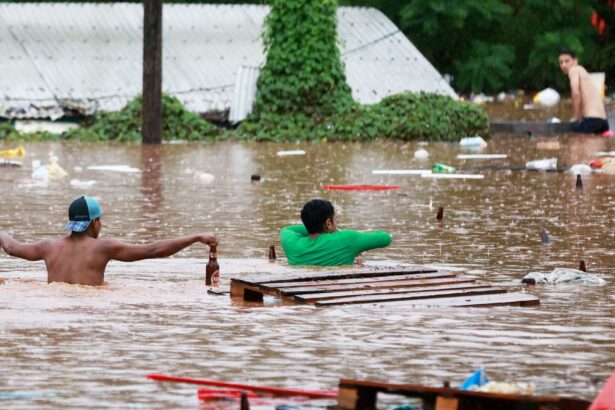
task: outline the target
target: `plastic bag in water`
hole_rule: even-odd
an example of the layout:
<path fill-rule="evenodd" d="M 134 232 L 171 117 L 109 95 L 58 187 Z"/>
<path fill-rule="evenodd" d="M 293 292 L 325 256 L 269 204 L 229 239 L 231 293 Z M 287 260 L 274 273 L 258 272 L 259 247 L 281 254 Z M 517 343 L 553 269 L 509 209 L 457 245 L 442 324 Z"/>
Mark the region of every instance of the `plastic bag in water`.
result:
<path fill-rule="evenodd" d="M 538 284 L 550 284 L 573 283 L 583 284 L 600 285 L 606 284 L 605 280 L 599 277 L 576 269 L 562 268 L 555 268 L 551 273 L 531 272 L 526 275 L 523 280 L 533 279 Z"/>

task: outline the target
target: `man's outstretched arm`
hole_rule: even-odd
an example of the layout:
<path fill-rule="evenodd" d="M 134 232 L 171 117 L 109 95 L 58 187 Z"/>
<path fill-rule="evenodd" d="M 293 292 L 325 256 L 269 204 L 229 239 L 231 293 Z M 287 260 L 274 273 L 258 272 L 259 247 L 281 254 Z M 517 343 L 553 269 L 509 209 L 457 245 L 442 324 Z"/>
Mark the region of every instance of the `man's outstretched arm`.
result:
<path fill-rule="evenodd" d="M 211 233 L 201 233 L 170 239 L 157 241 L 145 244 L 134 245 L 115 240 L 104 240 L 104 246 L 109 258 L 125 262 L 129 262 L 147 259 L 168 257 L 193 244 L 199 242 L 211 246 L 218 246 L 218 240 L 215 234 Z"/>
<path fill-rule="evenodd" d="M 12 238 L 6 231 L 0 231 L 0 248 L 4 250 L 8 255 L 32 261 L 40 260 L 44 258 L 44 252 L 46 240 L 39 241 L 33 244 L 27 244 L 21 243 Z"/>

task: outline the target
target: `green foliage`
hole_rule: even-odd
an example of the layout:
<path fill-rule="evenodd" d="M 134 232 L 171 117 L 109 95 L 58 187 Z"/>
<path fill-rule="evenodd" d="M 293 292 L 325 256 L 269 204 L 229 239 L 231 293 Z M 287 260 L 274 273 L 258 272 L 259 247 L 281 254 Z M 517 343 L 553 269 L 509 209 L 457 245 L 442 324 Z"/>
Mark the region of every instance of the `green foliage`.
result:
<path fill-rule="evenodd" d="M 25 140 L 32 141 L 55 141 L 59 139 L 58 135 L 47 132 L 38 132 L 26 134 L 21 133 L 14 128 L 12 122 L 6 121 L 8 122 L 0 122 L 0 140 L 9 141 L 21 141 Z"/>
<path fill-rule="evenodd" d="M 563 48 L 571 48 L 579 54 L 580 62 L 591 71 L 614 71 L 615 61 L 612 57 L 615 48 L 612 43 L 613 35 L 598 36 L 590 24 L 592 11 L 596 9 L 609 19 L 613 18 L 613 10 L 606 10 L 606 0 L 468 0 L 464 1 L 432 0 L 403 0 L 400 5 L 399 20 L 401 28 L 419 49 L 441 72 L 452 74 L 455 88 L 463 92 L 494 91 L 514 88 L 539 89 L 547 86 L 566 87 L 567 79 L 560 71 L 557 63 L 558 51 Z M 608 31 L 614 25 L 607 22 Z"/>
<path fill-rule="evenodd" d="M 422 139 L 456 141 L 463 137 L 479 134 L 484 136 L 488 135 L 489 122 L 485 113 L 480 107 L 467 103 L 459 103 L 449 97 L 425 93 L 417 94 L 405 93 L 387 97 L 378 104 L 359 106 L 334 115 L 320 117 L 310 116 L 303 113 L 294 113 L 281 116 L 274 114 L 262 115 L 258 121 L 244 121 L 237 131 L 238 137 L 250 139 L 276 141 L 301 140 L 371 140 L 379 138 L 410 140 Z"/>
<path fill-rule="evenodd" d="M 337 0 L 308 0 L 301 2 L 282 0 L 271 0 L 272 8 L 266 19 L 265 25 L 264 42 L 267 60 L 258 79 L 256 100 L 253 113 L 253 120 L 269 114 L 304 114 L 309 116 L 330 115 L 349 109 L 354 105 L 350 89 L 346 82 L 344 69 L 337 44 L 336 19 Z"/>
<path fill-rule="evenodd" d="M 458 59 L 453 62 L 457 75 L 457 79 L 456 84 L 460 89 L 467 90 L 477 93 L 482 92 L 496 92 L 502 90 L 506 83 L 512 72 L 511 66 L 514 60 L 514 53 L 511 45 L 505 44 L 492 44 L 477 40 L 473 40 L 468 54 L 462 59 Z"/>
<path fill-rule="evenodd" d="M 466 104 L 455 102 L 451 98 L 430 94 L 402 94 L 386 98 L 378 104 L 362 106 L 352 100 L 351 91 L 346 82 L 336 38 L 336 0 L 308 0 L 301 2 L 273 0 L 271 11 L 267 18 L 264 39 L 267 55 L 267 61 L 257 82 L 258 91 L 253 114 L 236 130 L 239 137 L 249 139 L 277 141 L 300 140 L 371 140 L 376 138 L 454 140 L 479 133 L 485 136 L 488 131 L 488 119 L 482 109 Z M 502 68 L 496 65 L 493 70 Z"/>
<path fill-rule="evenodd" d="M 138 96 L 126 105 L 120 112 L 102 112 L 89 119 L 83 127 L 66 132 L 62 137 L 68 139 L 75 139 L 91 141 L 141 141 L 142 137 L 140 131 L 142 123 L 142 97 Z M 220 135 L 218 128 L 202 119 L 197 115 L 186 110 L 178 99 L 172 96 L 163 94 L 162 102 L 163 120 L 163 140 L 193 140 L 214 139 Z"/>

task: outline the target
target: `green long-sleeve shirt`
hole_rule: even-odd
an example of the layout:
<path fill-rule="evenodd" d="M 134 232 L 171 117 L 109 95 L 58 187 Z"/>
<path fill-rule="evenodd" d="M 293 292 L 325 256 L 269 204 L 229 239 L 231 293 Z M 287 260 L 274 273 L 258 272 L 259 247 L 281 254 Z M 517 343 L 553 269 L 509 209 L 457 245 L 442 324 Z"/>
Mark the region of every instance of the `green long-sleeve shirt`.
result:
<path fill-rule="evenodd" d="M 331 233 L 324 233 L 311 240 L 304 225 L 292 225 L 282 228 L 280 235 L 281 243 L 290 265 L 306 265 L 329 266 L 352 265 L 357 255 L 366 250 L 388 246 L 392 240 L 391 235 L 383 231 L 377 231 L 364 233 L 351 230 L 342 230 Z"/>

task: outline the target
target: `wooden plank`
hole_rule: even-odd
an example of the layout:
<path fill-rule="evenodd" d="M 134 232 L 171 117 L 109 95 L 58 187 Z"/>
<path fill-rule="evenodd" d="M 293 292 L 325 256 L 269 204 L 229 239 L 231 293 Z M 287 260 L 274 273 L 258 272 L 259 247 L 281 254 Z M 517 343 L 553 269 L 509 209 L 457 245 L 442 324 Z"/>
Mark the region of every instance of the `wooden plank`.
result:
<path fill-rule="evenodd" d="M 507 293 L 506 289 L 490 287 L 475 289 L 451 289 L 436 291 L 419 292 L 412 294 L 376 295 L 370 295 L 341 298 L 317 302 L 314 304 L 319 307 L 352 304 L 379 303 L 398 301 L 410 301 L 448 297 L 449 298 L 467 298 L 468 296 L 483 295 L 503 294 Z"/>
<path fill-rule="evenodd" d="M 416 306 L 425 307 L 429 306 L 448 307 L 485 307 L 511 305 L 524 307 L 531 306 L 537 306 L 541 303 L 538 298 L 532 295 L 521 293 L 508 293 L 499 295 L 484 295 L 454 298 L 444 298 L 424 299 L 409 301 L 404 301 L 386 302 L 387 306 Z"/>
<path fill-rule="evenodd" d="M 404 288 L 392 288 L 372 290 L 341 291 L 337 292 L 320 293 L 294 296 L 296 297 L 294 298 L 303 303 L 313 303 L 322 300 L 327 300 L 342 297 L 346 297 L 364 295 L 372 295 L 395 294 L 412 293 L 433 290 L 433 291 L 447 289 L 472 289 L 490 287 L 491 285 L 487 284 L 475 283 L 471 280 L 467 279 L 459 279 L 459 283 L 448 283 L 443 285 L 435 284 L 429 286 L 425 286 Z"/>
<path fill-rule="evenodd" d="M 271 286 L 284 291 L 305 290 L 320 288 L 332 287 L 344 285 L 350 288 L 361 285 L 374 284 L 389 283 L 437 278 L 452 278 L 456 276 L 456 274 L 448 272 L 438 272 L 434 273 L 430 273 L 400 276 L 371 278 L 347 279 L 336 281 L 320 281 L 300 283 L 288 286 Z M 271 287 L 267 284 L 262 286 Z"/>
<path fill-rule="evenodd" d="M 356 278 L 367 277 L 372 277 L 409 274 L 416 273 L 426 273 L 439 272 L 435 269 L 422 267 L 414 267 L 412 268 L 384 269 L 354 270 L 342 270 L 319 272 L 311 272 L 309 277 L 304 276 L 300 277 L 286 277 L 260 282 L 262 284 L 267 284 L 279 282 L 302 282 L 308 280 L 330 280 Z"/>
<path fill-rule="evenodd" d="M 398 281 L 375 282 L 371 282 L 358 285 L 348 285 L 344 284 L 336 285 L 295 288 L 287 290 L 281 290 L 280 294 L 284 296 L 291 296 L 305 294 L 323 293 L 337 291 L 353 291 L 363 289 L 378 289 L 399 288 L 423 286 L 428 286 L 432 283 L 442 284 L 453 283 L 459 283 L 464 280 L 467 282 L 475 282 L 470 278 L 457 278 L 452 275 L 448 277 L 437 276 L 424 279 L 420 278 L 410 280 Z"/>
<path fill-rule="evenodd" d="M 527 404 L 554 405 L 545 408 L 565 410 L 586 410 L 591 403 L 587 401 L 578 399 L 554 396 L 533 396 L 512 394 L 490 393 L 455 389 L 453 388 L 423 386 L 407 384 L 395 384 L 347 379 L 340 379 L 339 389 L 354 389 L 359 393 L 364 390 L 403 395 L 407 397 L 418 397 L 428 402 L 438 397 L 453 398 L 458 398 L 462 408 L 504 408 L 508 409 L 519 408 L 516 404 Z M 489 404 L 507 405 L 505 407 L 489 406 Z M 521 408 L 537 409 L 537 406 L 527 406 Z M 475 407 L 469 407 L 472 403 Z"/>
<path fill-rule="evenodd" d="M 452 397 L 447 397 L 440 396 L 436 397 L 435 410 L 458 410 L 459 400 L 459 399 Z"/>

